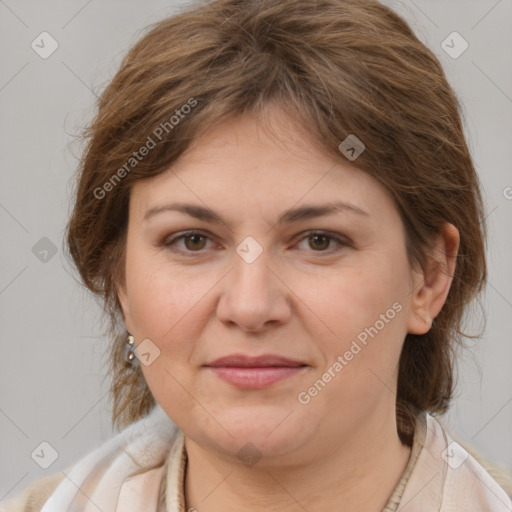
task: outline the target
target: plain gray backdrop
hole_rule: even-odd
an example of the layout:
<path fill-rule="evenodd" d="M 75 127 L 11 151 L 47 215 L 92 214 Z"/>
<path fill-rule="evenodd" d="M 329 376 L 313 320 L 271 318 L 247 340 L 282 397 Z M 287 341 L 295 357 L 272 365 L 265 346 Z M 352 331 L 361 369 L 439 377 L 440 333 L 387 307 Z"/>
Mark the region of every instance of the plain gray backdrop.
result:
<path fill-rule="evenodd" d="M 1 253 L 0 276 L 0 501 L 15 496 L 33 480 L 65 468 L 112 436 L 108 395 L 109 384 L 103 364 L 108 340 L 102 336 L 101 306 L 78 285 L 63 254 L 63 232 L 70 210 L 72 181 L 80 148 L 70 144 L 76 131 L 91 118 L 96 99 L 119 65 L 120 59 L 148 25 L 174 13 L 179 2 L 150 0 L 140 1 L 0 0 L 0 94 L 1 122 L 0 154 L 1 164 L 0 201 Z M 420 39 L 437 55 L 464 106 L 467 139 L 483 184 L 489 233 L 489 284 L 481 299 L 483 309 L 475 308 L 469 313 L 469 325 L 478 330 L 485 316 L 486 330 L 482 339 L 469 342 L 470 349 L 461 358 L 456 399 L 446 419 L 451 428 L 489 459 L 512 466 L 512 345 L 510 333 L 512 326 L 512 63 L 512 0 L 392 0 L 385 2 L 407 19 Z M 47 57 L 54 43 L 59 47 Z M 43 449 L 45 461 L 37 459 Z M 39 466 L 53 462 L 47 469 Z"/>

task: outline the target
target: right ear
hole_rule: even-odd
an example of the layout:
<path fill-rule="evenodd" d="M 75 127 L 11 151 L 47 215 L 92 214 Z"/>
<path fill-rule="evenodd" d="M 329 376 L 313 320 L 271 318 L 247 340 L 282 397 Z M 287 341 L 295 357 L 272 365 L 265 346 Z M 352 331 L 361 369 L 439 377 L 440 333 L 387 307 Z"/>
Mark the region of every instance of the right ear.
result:
<path fill-rule="evenodd" d="M 115 287 L 119 303 L 120 303 L 125 324 L 126 328 L 128 332 L 133 333 L 133 327 L 129 296 L 126 289 L 125 283 L 122 283 L 116 280 L 115 283 Z"/>

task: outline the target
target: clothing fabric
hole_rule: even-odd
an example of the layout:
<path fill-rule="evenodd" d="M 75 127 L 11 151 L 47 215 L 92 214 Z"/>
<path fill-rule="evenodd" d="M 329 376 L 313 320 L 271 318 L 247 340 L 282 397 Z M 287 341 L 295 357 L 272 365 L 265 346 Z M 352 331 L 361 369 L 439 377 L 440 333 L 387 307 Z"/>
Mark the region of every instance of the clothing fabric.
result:
<path fill-rule="evenodd" d="M 16 500 L 0 506 L 1 512 L 111 512 L 185 512 L 184 481 L 186 472 L 187 460 L 183 433 L 170 420 L 164 411 L 157 405 L 146 418 L 141 419 L 89 454 L 76 464 L 57 475 L 35 482 Z M 479 462 L 448 434 L 436 418 L 426 412 L 418 415 L 411 454 L 403 475 L 382 512 L 512 512 L 512 501 L 503 488 L 496 482 Z"/>

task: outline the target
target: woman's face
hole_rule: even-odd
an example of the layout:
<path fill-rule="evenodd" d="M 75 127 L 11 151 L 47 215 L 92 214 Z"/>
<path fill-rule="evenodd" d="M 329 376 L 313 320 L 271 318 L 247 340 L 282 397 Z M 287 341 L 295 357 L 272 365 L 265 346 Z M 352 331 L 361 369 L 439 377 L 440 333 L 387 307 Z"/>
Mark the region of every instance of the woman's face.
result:
<path fill-rule="evenodd" d="M 267 134 L 254 115 L 246 115 L 224 122 L 199 139 L 181 159 L 162 175 L 137 183 L 131 192 L 126 261 L 126 286 L 119 292 L 127 327 L 135 337 L 144 376 L 156 400 L 187 437 L 208 450 L 233 458 L 240 449 L 283 461 L 299 461 L 322 456 L 356 436 L 368 433 L 394 418 L 398 359 L 406 332 L 424 332 L 413 299 L 413 290 L 419 281 L 408 265 L 403 226 L 394 202 L 382 185 L 341 156 L 335 160 L 320 150 L 283 114 L 273 118 L 280 137 Z M 261 356 L 270 355 L 286 358 L 302 366 L 274 368 L 239 368 L 236 361 L 212 368 L 213 361 L 231 355 Z M 321 214 L 335 203 L 340 207 Z"/>

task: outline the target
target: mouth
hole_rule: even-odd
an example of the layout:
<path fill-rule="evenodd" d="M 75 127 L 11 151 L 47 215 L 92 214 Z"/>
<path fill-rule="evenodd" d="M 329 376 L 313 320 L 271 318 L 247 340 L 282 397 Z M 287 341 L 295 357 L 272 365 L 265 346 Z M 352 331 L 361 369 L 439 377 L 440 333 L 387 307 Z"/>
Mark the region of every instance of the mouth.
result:
<path fill-rule="evenodd" d="M 270 386 L 304 371 L 309 365 L 299 361 L 276 355 L 265 355 L 257 357 L 252 357 L 240 354 L 236 354 L 224 357 L 205 365 L 206 368 L 210 370 L 218 377 L 236 387 L 242 389 L 262 389 Z"/>

